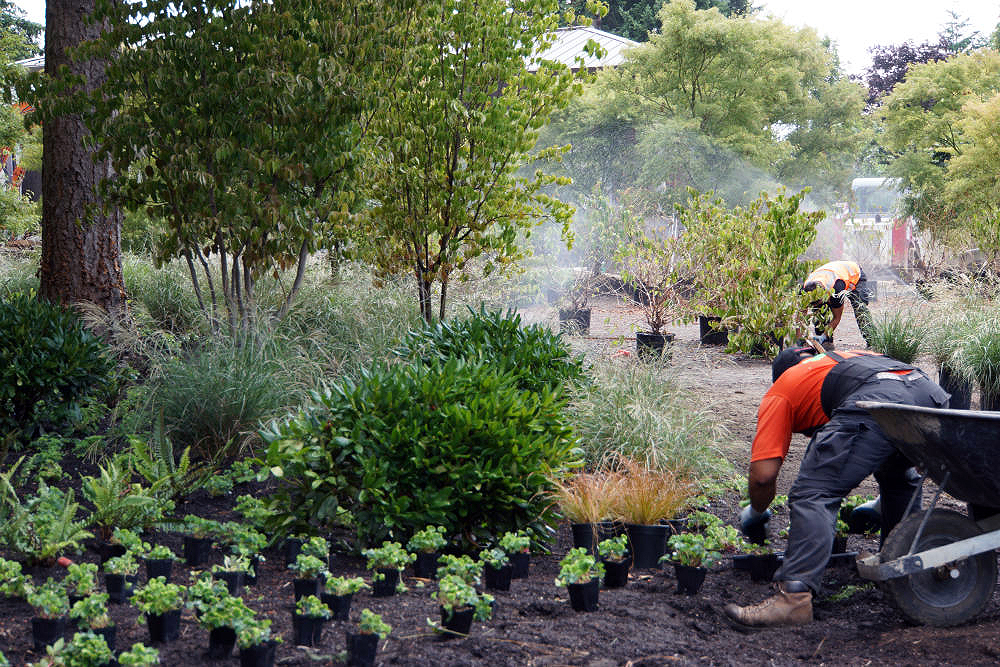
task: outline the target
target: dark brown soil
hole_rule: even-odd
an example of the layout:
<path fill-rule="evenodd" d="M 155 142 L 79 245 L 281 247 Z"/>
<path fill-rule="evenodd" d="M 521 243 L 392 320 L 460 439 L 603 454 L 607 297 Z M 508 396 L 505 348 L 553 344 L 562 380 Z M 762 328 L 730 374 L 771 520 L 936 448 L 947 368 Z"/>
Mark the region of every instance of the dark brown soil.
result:
<path fill-rule="evenodd" d="M 891 665 L 994 664 L 1000 659 L 1000 611 L 996 599 L 974 623 L 947 629 L 908 626 L 888 598 L 849 567 L 828 567 L 824 593 L 814 604 L 815 621 L 805 626 L 748 633 L 731 628 L 719 611 L 726 602 L 755 603 L 770 593 L 770 585 L 751 582 L 746 572 L 734 570 L 729 560 L 710 573 L 702 590 L 692 597 L 677 594 L 672 570 L 634 571 L 626 589 L 601 590 L 598 612 L 580 614 L 571 610 L 565 590 L 554 586 L 558 560 L 572 546 L 568 526 L 563 525 L 550 555 L 534 555 L 529 577 L 513 581 L 511 592 L 497 592 L 494 619 L 474 625 L 469 638 L 441 639 L 427 624 L 438 619 L 437 605 L 430 596 L 435 583 L 406 578 L 409 592 L 389 598 L 373 598 L 366 591 L 355 596 L 351 622 L 329 622 L 320 646 L 313 652 L 284 643 L 278 647 L 278 665 L 342 664 L 346 632 L 365 606 L 375 611 L 394 627 L 389 638 L 379 644 L 377 665 L 586 665 L 592 667 L 682 665 L 745 665 L 772 664 Z M 685 375 L 697 381 L 695 394 L 727 423 L 732 440 L 731 459 L 742 472 L 754 429 L 756 407 L 770 380 L 766 361 L 743 359 L 698 346 L 696 327 L 679 327 L 675 363 Z M 291 577 L 275 551 L 261 569 L 261 584 L 243 594 L 249 605 L 272 620 L 278 634 L 291 638 Z M 30 648 L 30 608 L 22 601 L 0 601 L 0 648 L 16 666 L 35 660 L 40 656 Z M 174 666 L 212 664 L 204 656 L 209 634 L 185 611 L 180 640 L 161 646 L 162 664 Z M 628 311 L 611 303 L 594 316 L 594 336 L 576 342 L 591 355 L 615 352 L 617 336 L 629 336 Z M 145 626 L 136 624 L 137 612 L 124 604 L 114 608 L 119 649 L 149 638 Z M 780 484 L 788 488 L 806 442 L 797 436 Z M 861 343 L 849 313 L 836 341 L 841 349 Z M 366 574 L 359 560 L 345 556 L 335 561 L 335 574 Z M 852 535 L 848 550 L 877 549 L 875 541 Z M 787 524 L 787 514 L 778 513 L 771 528 L 773 536 Z M 180 537 L 168 534 L 162 541 L 179 551 Z M 735 505 L 717 508 L 724 519 L 733 519 Z M 236 651 L 232 657 L 213 664 L 237 666 Z M 186 584 L 190 573 L 183 566 L 177 580 Z M 57 569 L 36 571 L 36 578 L 58 573 Z M 82 560 L 95 561 L 96 555 L 88 551 Z M 870 482 L 860 491 L 871 492 Z"/>

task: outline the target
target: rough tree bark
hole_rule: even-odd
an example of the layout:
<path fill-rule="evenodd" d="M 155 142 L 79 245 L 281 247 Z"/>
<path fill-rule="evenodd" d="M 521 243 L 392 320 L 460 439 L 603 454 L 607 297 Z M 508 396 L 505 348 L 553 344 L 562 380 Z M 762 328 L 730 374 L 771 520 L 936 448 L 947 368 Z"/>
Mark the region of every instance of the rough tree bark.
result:
<path fill-rule="evenodd" d="M 114 314 L 121 314 L 126 306 L 120 254 L 121 214 L 117 209 L 104 211 L 95 191 L 100 179 L 112 176 L 112 170 L 108 161 L 94 163 L 90 152 L 82 142 L 88 131 L 78 115 L 66 115 L 47 120 L 43 128 L 43 171 L 42 254 L 40 270 L 40 297 L 66 304 L 89 302 L 99 305 Z M 68 53 L 69 49 L 99 34 L 100 26 L 87 21 L 95 6 L 94 0 L 48 0 L 46 4 L 46 76 L 55 77 L 60 66 L 67 65 L 72 73 L 82 75 L 88 90 L 99 84 L 103 76 L 103 64 L 99 62 L 71 63 Z"/>

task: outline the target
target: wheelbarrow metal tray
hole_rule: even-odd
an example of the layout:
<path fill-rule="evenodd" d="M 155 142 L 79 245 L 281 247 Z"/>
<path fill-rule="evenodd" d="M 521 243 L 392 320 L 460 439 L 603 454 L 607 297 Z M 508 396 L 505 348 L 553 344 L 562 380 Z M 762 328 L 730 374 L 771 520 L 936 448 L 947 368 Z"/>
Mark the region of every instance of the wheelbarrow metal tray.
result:
<path fill-rule="evenodd" d="M 886 435 L 913 463 L 927 472 L 929 477 L 946 492 L 961 501 L 992 507 L 1000 506 L 1000 412 L 942 409 L 869 401 L 858 401 L 857 406 L 871 413 Z"/>

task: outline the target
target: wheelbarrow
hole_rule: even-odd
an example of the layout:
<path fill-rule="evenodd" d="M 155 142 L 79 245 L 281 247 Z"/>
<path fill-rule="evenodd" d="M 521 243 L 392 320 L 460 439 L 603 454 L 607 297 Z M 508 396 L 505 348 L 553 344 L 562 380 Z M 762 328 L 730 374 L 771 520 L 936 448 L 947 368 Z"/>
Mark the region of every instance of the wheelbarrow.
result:
<path fill-rule="evenodd" d="M 894 600 L 904 617 L 914 623 L 938 626 L 950 626 L 964 623 L 979 614 L 991 600 L 997 581 L 997 558 L 994 550 L 1000 547 L 1000 514 L 976 521 L 961 512 L 935 507 L 943 491 L 959 500 L 992 508 L 1000 506 L 1000 412 L 940 409 L 860 400 L 857 406 L 871 413 L 889 439 L 920 469 L 939 486 L 927 510 L 911 512 L 887 535 L 879 554 L 859 559 L 857 565 L 860 576 L 880 583 Z"/>

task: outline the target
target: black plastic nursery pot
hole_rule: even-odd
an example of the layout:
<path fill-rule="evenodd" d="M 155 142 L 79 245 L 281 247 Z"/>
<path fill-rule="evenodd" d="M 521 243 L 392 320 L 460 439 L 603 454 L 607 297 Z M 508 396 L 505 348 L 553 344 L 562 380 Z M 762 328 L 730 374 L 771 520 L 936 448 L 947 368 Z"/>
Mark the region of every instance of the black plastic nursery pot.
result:
<path fill-rule="evenodd" d="M 516 579 L 528 576 L 530 565 L 530 553 L 526 552 L 518 552 L 510 556 L 512 571 L 512 578 Z"/>
<path fill-rule="evenodd" d="M 699 315 L 699 328 L 700 340 L 703 345 L 717 345 L 722 346 L 728 344 L 728 329 L 722 328 L 716 328 L 712 326 L 713 323 L 717 324 L 722 322 L 722 317 Z"/>
<path fill-rule="evenodd" d="M 212 538 L 199 538 L 191 536 L 184 536 L 183 541 L 183 554 L 186 564 L 190 567 L 195 567 L 207 563 L 210 557 L 212 545 Z"/>
<path fill-rule="evenodd" d="M 701 589 L 706 577 L 707 569 L 703 567 L 688 566 L 675 563 L 674 566 L 675 575 L 677 582 L 677 593 L 681 594 L 694 595 Z"/>
<path fill-rule="evenodd" d="M 661 524 L 653 525 L 626 524 L 633 561 L 633 567 L 637 569 L 659 568 L 660 559 L 666 552 L 666 543 L 671 531 L 670 526 Z"/>
<path fill-rule="evenodd" d="M 235 645 L 237 636 L 235 629 L 228 627 L 218 627 L 209 631 L 209 643 L 207 655 L 210 660 L 218 660 L 227 659 L 231 654 Z"/>
<path fill-rule="evenodd" d="M 285 564 L 286 568 L 295 562 L 305 541 L 300 538 L 289 537 L 284 540 L 281 548 Z"/>
<path fill-rule="evenodd" d="M 375 634 L 369 633 L 346 633 L 347 659 L 347 665 L 350 667 L 370 667 L 374 666 L 379 637 Z"/>
<path fill-rule="evenodd" d="M 124 545 L 106 542 L 99 542 L 97 545 L 97 551 L 98 553 L 100 566 L 103 568 L 104 564 L 111 558 L 124 555 L 127 550 Z"/>
<path fill-rule="evenodd" d="M 68 625 L 68 617 L 50 618 L 34 617 L 31 619 L 32 635 L 35 651 L 44 651 L 46 647 L 53 644 L 59 639 L 63 637 Z"/>
<path fill-rule="evenodd" d="M 596 611 L 598 604 L 598 599 L 600 587 L 600 580 L 596 578 L 592 578 L 589 582 L 581 583 L 568 584 L 567 588 L 572 609 L 578 612 L 591 612 Z"/>
<path fill-rule="evenodd" d="M 501 591 L 509 591 L 511 583 L 513 568 L 510 564 L 497 568 L 487 563 L 484 568 L 484 582 L 487 589 Z"/>
<path fill-rule="evenodd" d="M 473 607 L 466 607 L 449 611 L 443 607 L 439 607 L 441 622 L 441 626 L 450 632 L 441 633 L 442 638 L 450 638 L 459 635 L 467 635 L 470 633 L 475 611 Z"/>
<path fill-rule="evenodd" d="M 147 614 L 147 625 L 151 641 L 160 643 L 174 641 L 179 637 L 180 631 L 181 609 L 171 610 L 161 615 Z"/>
<path fill-rule="evenodd" d="M 133 592 L 133 585 L 138 577 L 132 575 L 126 576 L 126 575 L 111 573 L 105 573 L 104 578 L 106 591 L 109 597 L 109 602 L 116 603 L 122 603 L 126 602 Z"/>
<path fill-rule="evenodd" d="M 143 559 L 146 569 L 147 581 L 155 578 L 161 576 L 169 583 L 171 577 L 173 565 L 173 559 Z"/>
<path fill-rule="evenodd" d="M 939 369 L 939 377 L 938 384 L 947 392 L 951 394 L 948 407 L 952 409 L 962 409 L 966 410 L 970 409 L 973 390 L 972 383 L 953 372 L 946 366 L 942 365 Z"/>
<path fill-rule="evenodd" d="M 561 333 L 580 335 L 588 335 L 591 321 L 591 308 L 577 309 L 560 309 L 558 314 Z"/>
<path fill-rule="evenodd" d="M 574 548 L 584 548 L 592 553 L 596 553 L 597 535 L 597 524 L 587 523 L 572 523 L 571 530 Z"/>
<path fill-rule="evenodd" d="M 236 597 L 240 596 L 244 585 L 245 575 L 245 571 L 217 571 L 212 574 L 214 579 L 225 582 L 230 595 Z"/>
<path fill-rule="evenodd" d="M 834 540 L 832 545 L 831 554 L 839 554 L 847 552 L 847 543 L 848 539 L 846 535 L 841 536 L 835 536 Z"/>
<path fill-rule="evenodd" d="M 300 646 L 314 646 L 320 643 L 323 629 L 326 619 L 319 617 L 305 616 L 293 612 L 293 633 L 295 645 Z"/>
<path fill-rule="evenodd" d="M 440 556 L 440 552 L 417 552 L 414 564 L 414 576 L 419 578 L 430 579 L 435 578 L 438 565 L 438 559 Z"/>
<path fill-rule="evenodd" d="M 627 585 L 629 572 L 633 561 L 629 555 L 625 559 L 619 560 L 602 560 L 605 569 L 604 580 L 604 587 L 609 589 L 616 588 L 621 588 Z"/>
<path fill-rule="evenodd" d="M 107 645 L 112 652 L 116 651 L 117 626 L 112 624 L 101 628 L 91 628 L 91 632 L 104 638 Z"/>
<path fill-rule="evenodd" d="M 377 568 L 375 571 L 383 576 L 372 583 L 372 593 L 373 597 L 387 597 L 395 595 L 397 586 L 400 578 L 400 570 L 392 568 Z"/>
<path fill-rule="evenodd" d="M 757 582 L 768 582 L 772 580 L 774 574 L 780 565 L 781 559 L 777 554 L 765 554 L 761 555 L 753 554 L 749 554 L 746 561 L 751 580 Z"/>
<path fill-rule="evenodd" d="M 293 586 L 294 598 L 296 602 L 303 597 L 313 595 L 320 598 L 322 588 L 321 580 L 314 578 L 304 579 L 296 578 L 293 581 Z"/>
<path fill-rule="evenodd" d="M 274 640 L 270 640 L 264 643 L 240 649 L 239 653 L 240 667 L 273 667 L 275 663 L 276 648 L 277 642 Z"/>
<path fill-rule="evenodd" d="M 336 595 L 329 593 L 323 593 L 321 597 L 322 602 L 327 605 L 331 612 L 331 620 L 349 620 L 350 610 L 353 598 L 353 594 L 341 595 Z"/>
<path fill-rule="evenodd" d="M 637 356 L 641 359 L 657 359 L 664 355 L 668 360 L 671 356 L 670 347 L 675 339 L 675 334 L 668 333 L 636 332 L 636 346 Z"/>

